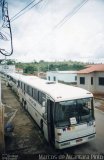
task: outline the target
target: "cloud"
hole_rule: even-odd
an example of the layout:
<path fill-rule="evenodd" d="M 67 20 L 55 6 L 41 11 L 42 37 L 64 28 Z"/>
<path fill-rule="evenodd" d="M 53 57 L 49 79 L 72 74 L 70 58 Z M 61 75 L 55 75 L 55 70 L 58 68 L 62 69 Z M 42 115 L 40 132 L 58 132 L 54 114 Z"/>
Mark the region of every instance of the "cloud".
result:
<path fill-rule="evenodd" d="M 73 10 L 76 6 L 80 4 L 84 0 L 75 0 L 77 1 L 69 0 L 71 1 L 66 0 L 62 0 L 58 1 L 54 0 L 53 1 L 45 0 L 38 5 L 22 16 L 11 23 L 13 36 L 14 53 L 12 57 L 17 59 L 21 61 L 30 61 L 34 59 L 38 60 L 42 59 L 46 60 L 46 59 L 50 60 L 61 59 L 74 59 L 75 57 L 79 58 L 92 56 L 96 58 L 98 56 L 102 58 L 104 49 L 103 45 L 104 41 L 104 19 L 103 21 L 104 13 L 104 0 L 92 0 L 87 3 L 81 8 L 77 14 L 73 16 L 70 20 L 66 21 L 64 25 L 60 28 L 53 30 L 54 26 L 58 24 L 65 16 Z M 10 17 L 14 16 L 17 13 L 27 5 L 30 3 L 28 0 L 24 1 L 16 1 L 8 0 L 10 12 Z"/>

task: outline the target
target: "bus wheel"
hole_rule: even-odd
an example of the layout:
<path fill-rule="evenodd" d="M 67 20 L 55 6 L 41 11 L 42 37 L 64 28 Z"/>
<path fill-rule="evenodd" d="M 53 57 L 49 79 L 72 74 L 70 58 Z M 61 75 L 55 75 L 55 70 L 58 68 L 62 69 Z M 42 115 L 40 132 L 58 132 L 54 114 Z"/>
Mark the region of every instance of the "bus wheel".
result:
<path fill-rule="evenodd" d="M 25 100 L 24 103 L 24 109 L 27 110 L 27 104 Z"/>
<path fill-rule="evenodd" d="M 24 107 L 24 99 L 22 97 L 22 107 Z"/>

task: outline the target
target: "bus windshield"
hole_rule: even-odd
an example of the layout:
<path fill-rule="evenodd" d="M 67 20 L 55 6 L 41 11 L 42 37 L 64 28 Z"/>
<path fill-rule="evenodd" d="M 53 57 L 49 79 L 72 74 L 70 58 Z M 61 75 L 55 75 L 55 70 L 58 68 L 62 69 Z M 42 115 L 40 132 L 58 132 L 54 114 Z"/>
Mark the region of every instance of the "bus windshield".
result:
<path fill-rule="evenodd" d="M 67 101 L 57 102 L 55 108 L 55 122 L 56 126 L 61 127 L 59 126 L 64 126 L 68 125 L 69 126 L 82 123 L 88 122 L 92 120 L 93 118 L 94 120 L 94 113 L 93 102 L 93 98 L 86 98 L 82 99 L 72 100 Z"/>

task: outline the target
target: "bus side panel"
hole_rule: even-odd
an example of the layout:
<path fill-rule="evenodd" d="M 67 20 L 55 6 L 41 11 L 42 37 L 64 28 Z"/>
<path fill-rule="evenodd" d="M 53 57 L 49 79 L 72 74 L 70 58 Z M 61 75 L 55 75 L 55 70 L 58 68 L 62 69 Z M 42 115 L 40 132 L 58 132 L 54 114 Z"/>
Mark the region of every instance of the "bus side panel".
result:
<path fill-rule="evenodd" d="M 41 129 L 43 132 L 46 139 L 48 142 L 48 130 L 46 121 L 44 121 L 42 116 L 40 115 L 38 111 L 35 110 L 33 106 L 29 103 L 27 101 L 27 107 L 28 105 L 27 109 L 29 113 L 38 125 Z M 40 123 L 42 119 L 43 123 L 43 127 L 41 128 L 41 123 Z"/>
<path fill-rule="evenodd" d="M 31 104 L 27 102 L 27 109 L 30 114 L 34 120 L 35 120 L 38 125 L 40 126 L 40 121 L 41 117 L 37 111 L 35 110 L 33 106 L 31 106 Z"/>

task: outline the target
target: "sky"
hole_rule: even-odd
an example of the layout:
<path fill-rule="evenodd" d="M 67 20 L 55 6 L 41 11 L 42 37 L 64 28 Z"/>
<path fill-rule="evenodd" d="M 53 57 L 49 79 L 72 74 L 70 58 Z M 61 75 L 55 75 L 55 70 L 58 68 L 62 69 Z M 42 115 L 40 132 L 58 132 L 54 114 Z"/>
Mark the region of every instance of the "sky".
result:
<path fill-rule="evenodd" d="M 8 58 L 15 59 L 18 61 L 24 61 L 28 62 L 36 60 L 37 61 L 41 60 L 50 61 L 76 60 L 81 61 L 87 62 L 104 63 L 104 0 L 88 0 L 78 11 L 77 8 L 87 0 L 44 0 L 34 7 L 25 13 L 18 18 L 13 21 L 12 17 L 29 4 L 33 0 L 22 0 L 24 1 L 18 0 L 7 0 L 9 12 L 9 16 L 11 20 L 11 24 L 13 39 L 13 46 L 14 50 L 13 55 Z M 0 40 L 0 48 L 10 49 L 10 41 L 6 41 Z M 9 39 L 8 35 L 2 29 L 2 33 L 6 34 L 7 38 Z M 39 1 L 40 0 L 35 0 L 33 4 L 30 7 Z M 0 22 L 0 27 L 2 24 L 2 19 Z M 0 55 L 0 59 L 5 57 Z M 70 15 L 75 14 L 72 16 Z M 1 9 L 0 12 L 1 14 Z M 0 18 L 1 20 L 1 15 Z"/>

